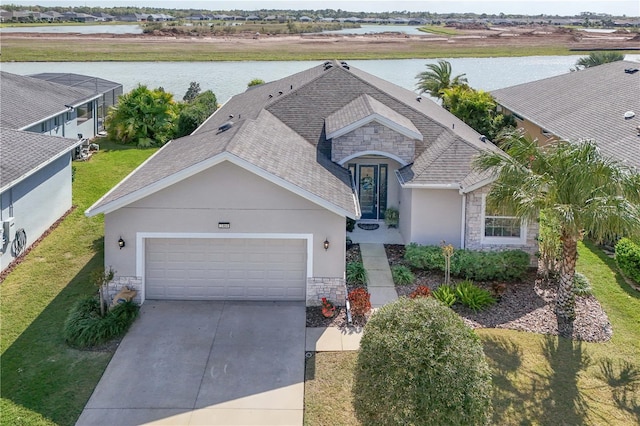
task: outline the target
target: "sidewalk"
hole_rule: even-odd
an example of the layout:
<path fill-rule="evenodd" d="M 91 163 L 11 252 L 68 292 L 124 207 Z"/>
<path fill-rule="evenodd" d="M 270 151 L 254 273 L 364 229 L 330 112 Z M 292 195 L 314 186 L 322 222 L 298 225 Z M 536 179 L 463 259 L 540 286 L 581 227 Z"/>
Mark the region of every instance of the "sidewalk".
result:
<path fill-rule="evenodd" d="M 362 328 L 345 330 L 334 327 L 306 327 L 306 338 L 305 351 L 310 352 L 339 351 L 355 351 L 359 349 L 360 340 L 362 335 Z"/>
<path fill-rule="evenodd" d="M 360 250 L 363 264 L 368 276 L 368 291 L 371 295 L 371 303 L 373 308 L 380 307 L 397 299 L 398 298 L 393 281 L 385 250 L 383 244 L 377 243 L 360 243 Z"/>

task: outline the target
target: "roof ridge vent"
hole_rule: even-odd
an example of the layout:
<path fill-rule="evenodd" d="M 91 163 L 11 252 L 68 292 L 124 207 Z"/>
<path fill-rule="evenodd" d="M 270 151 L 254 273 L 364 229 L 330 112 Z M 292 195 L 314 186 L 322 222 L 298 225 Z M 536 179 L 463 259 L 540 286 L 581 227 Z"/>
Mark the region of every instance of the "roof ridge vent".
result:
<path fill-rule="evenodd" d="M 324 64 L 324 71 L 326 71 L 333 67 L 333 64 L 330 62 Z"/>
<path fill-rule="evenodd" d="M 633 74 L 639 71 L 639 69 L 637 68 L 627 68 L 623 71 L 625 71 L 625 73 L 629 74 Z"/>

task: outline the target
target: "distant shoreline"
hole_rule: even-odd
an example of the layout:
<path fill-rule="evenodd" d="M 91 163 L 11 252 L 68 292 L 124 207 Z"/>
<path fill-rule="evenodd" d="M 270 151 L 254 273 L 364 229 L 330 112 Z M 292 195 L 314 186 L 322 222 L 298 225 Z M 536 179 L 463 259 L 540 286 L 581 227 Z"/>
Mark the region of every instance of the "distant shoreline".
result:
<path fill-rule="evenodd" d="M 3 33 L 0 61 L 5 62 L 24 62 L 31 61 L 54 62 L 79 61 L 162 61 L 319 60 L 337 58 L 346 59 L 411 59 L 415 58 L 559 55 L 600 50 L 615 50 L 632 53 L 640 50 L 640 33 L 594 33 L 563 31 L 550 27 L 510 27 L 498 30 L 468 30 L 456 35 L 409 35 L 398 33 L 386 33 L 361 35 L 323 34 L 276 35 L 243 33 L 223 36 L 198 36 L 167 34 L 160 32 L 152 34 L 99 34 Z"/>

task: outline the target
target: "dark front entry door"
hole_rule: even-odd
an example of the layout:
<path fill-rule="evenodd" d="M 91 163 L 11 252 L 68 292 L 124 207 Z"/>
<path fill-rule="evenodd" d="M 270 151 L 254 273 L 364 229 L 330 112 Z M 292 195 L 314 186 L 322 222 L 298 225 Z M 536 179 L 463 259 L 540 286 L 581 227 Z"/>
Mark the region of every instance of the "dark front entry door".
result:
<path fill-rule="evenodd" d="M 387 178 L 388 164 L 364 165 L 350 164 L 349 168 L 354 176 L 357 184 L 362 219 L 371 219 L 376 220 L 384 218 L 384 214 L 387 206 Z"/>
<path fill-rule="evenodd" d="M 360 165 L 359 170 L 359 196 L 362 219 L 378 219 L 378 165 Z"/>

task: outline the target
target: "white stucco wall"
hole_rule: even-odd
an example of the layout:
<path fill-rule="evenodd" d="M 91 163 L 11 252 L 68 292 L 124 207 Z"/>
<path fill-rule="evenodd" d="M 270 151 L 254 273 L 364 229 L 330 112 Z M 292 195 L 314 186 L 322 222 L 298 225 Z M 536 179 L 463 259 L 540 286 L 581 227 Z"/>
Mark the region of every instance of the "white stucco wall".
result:
<path fill-rule="evenodd" d="M 409 241 L 424 245 L 439 245 L 443 240 L 455 247 L 461 247 L 462 211 L 462 197 L 458 190 L 434 189 L 420 189 L 412 188 L 411 192 L 410 221 L 410 234 L 402 233 L 409 236 Z M 403 226 L 401 216 L 401 230 Z M 407 206 L 403 205 L 403 211 Z"/>
<path fill-rule="evenodd" d="M 12 239 L 18 229 L 23 228 L 27 236 L 27 247 L 34 242 L 57 220 L 71 207 L 72 199 L 71 164 L 71 153 L 60 158 L 13 187 L 0 194 L 0 202 L 1 218 L 5 220 L 10 217 L 14 217 L 15 223 L 11 233 Z M 10 244 L 6 244 L 2 249 L 3 253 L 0 257 L 0 270 L 4 270 L 14 258 Z"/>
<path fill-rule="evenodd" d="M 259 177 L 254 174 L 228 162 L 224 162 L 118 210 L 105 215 L 105 265 L 114 267 L 118 276 L 136 276 L 136 232 L 189 233 L 218 233 L 222 234 L 263 233 L 313 234 L 313 276 L 343 278 L 345 253 L 345 218 Z M 218 229 L 218 222 L 230 222 L 230 229 Z M 121 236 L 126 242 L 125 249 L 119 250 L 117 242 Z M 326 238 L 331 244 L 329 250 L 324 251 L 323 244 Z"/>

